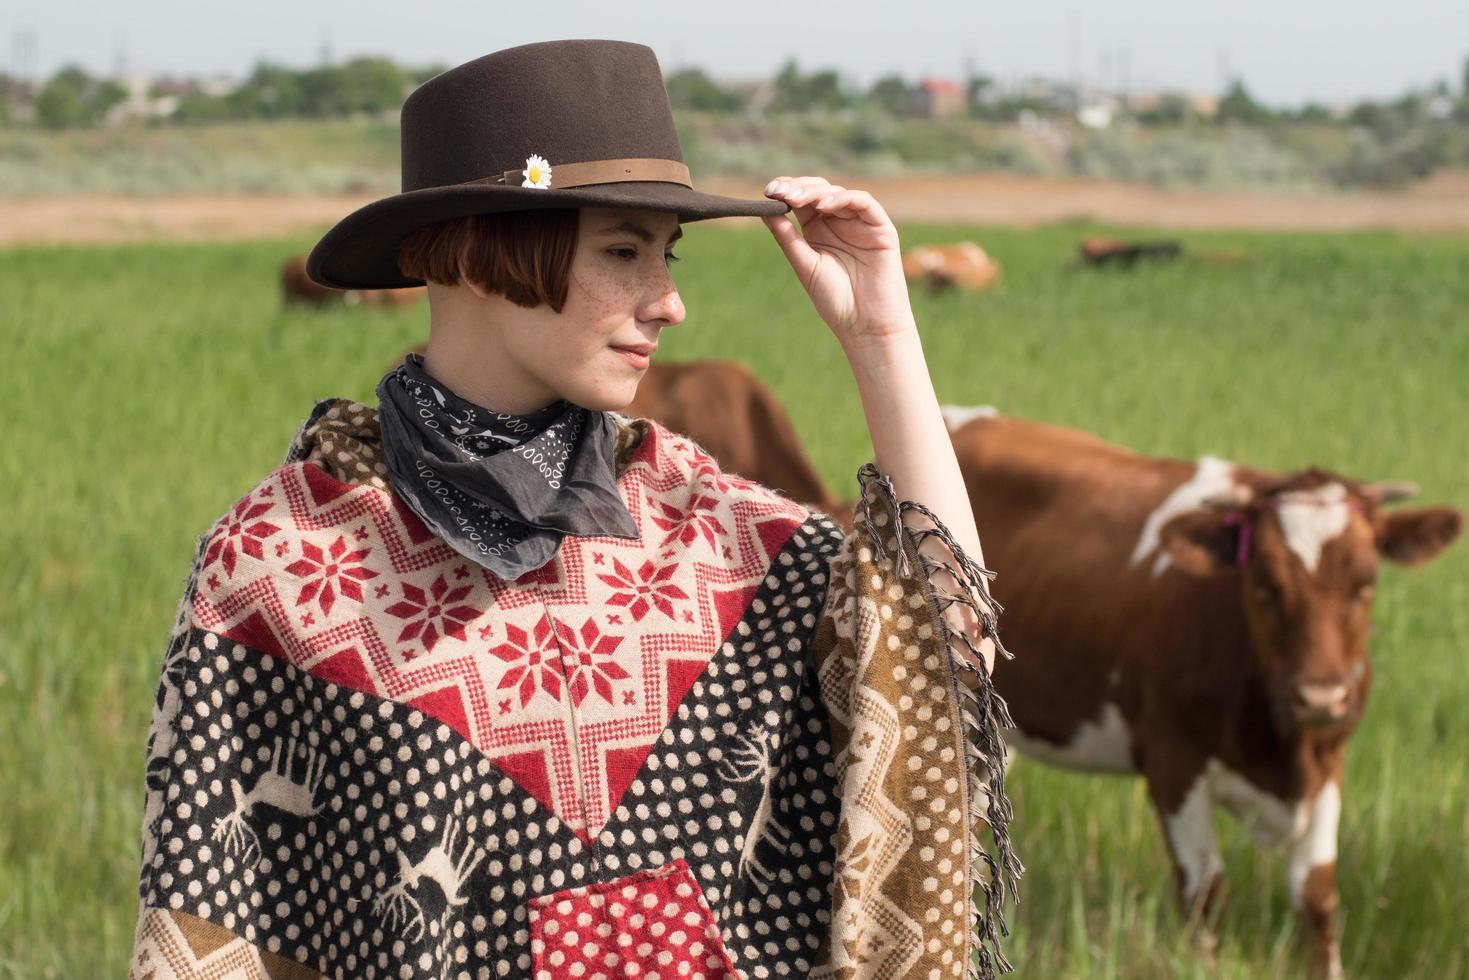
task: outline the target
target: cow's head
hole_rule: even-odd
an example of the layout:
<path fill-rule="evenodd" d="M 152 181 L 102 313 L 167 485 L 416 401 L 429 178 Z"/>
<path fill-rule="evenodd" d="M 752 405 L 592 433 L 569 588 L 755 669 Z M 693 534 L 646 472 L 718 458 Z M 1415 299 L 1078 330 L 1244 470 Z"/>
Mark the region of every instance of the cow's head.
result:
<path fill-rule="evenodd" d="M 1432 559 L 1462 533 L 1463 514 L 1454 508 L 1432 507 L 1388 512 L 1382 505 L 1414 495 L 1417 487 L 1402 483 L 1361 483 L 1313 468 L 1284 479 L 1259 478 L 1237 484 L 1234 494 L 1208 501 L 1204 508 L 1179 515 L 1162 528 L 1163 543 L 1177 567 L 1191 574 L 1210 575 L 1237 568 L 1249 632 L 1265 673 L 1274 683 L 1277 713 L 1301 725 L 1335 725 L 1356 720 L 1370 672 L 1366 643 L 1379 558 L 1414 567 Z"/>

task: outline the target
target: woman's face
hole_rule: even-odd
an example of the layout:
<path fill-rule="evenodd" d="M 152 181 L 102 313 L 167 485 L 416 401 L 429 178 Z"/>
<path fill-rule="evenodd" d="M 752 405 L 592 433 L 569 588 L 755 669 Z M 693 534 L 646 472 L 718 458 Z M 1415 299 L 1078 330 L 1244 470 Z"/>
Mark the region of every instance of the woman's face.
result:
<path fill-rule="evenodd" d="M 544 304 L 533 309 L 517 308 L 516 315 L 504 322 L 501 337 L 507 357 L 529 381 L 537 381 L 556 396 L 592 410 L 621 410 L 631 403 L 664 327 L 681 323 L 686 313 L 670 271 L 673 243 L 681 234 L 675 214 L 639 209 L 587 207 L 580 209 L 578 237 L 570 271 L 567 299 L 560 314 Z"/>

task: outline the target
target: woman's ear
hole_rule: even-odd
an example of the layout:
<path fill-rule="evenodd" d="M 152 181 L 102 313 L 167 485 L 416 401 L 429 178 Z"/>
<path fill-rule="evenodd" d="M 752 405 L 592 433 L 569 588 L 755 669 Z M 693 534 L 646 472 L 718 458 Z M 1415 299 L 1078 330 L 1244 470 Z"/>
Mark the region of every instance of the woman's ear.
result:
<path fill-rule="evenodd" d="M 460 283 L 478 298 L 482 300 L 487 299 L 494 294 L 479 282 L 471 277 L 463 276 Z"/>
<path fill-rule="evenodd" d="M 475 296 L 480 299 L 486 299 L 491 295 L 491 291 L 482 283 L 479 276 L 470 274 L 470 266 L 467 256 L 470 249 L 467 243 L 463 243 L 459 249 L 455 259 L 456 282 L 467 289 Z"/>

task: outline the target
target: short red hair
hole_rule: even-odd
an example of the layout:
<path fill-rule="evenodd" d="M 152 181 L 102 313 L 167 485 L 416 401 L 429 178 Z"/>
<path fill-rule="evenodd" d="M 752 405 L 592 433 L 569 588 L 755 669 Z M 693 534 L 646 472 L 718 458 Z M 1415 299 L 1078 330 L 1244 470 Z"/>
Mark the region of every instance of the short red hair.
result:
<path fill-rule="evenodd" d="M 570 268 L 578 236 L 579 208 L 540 208 L 527 210 L 468 215 L 430 224 L 408 233 L 399 246 L 398 269 L 404 275 L 448 286 L 471 281 L 526 308 L 546 303 L 559 314 L 566 301 Z"/>

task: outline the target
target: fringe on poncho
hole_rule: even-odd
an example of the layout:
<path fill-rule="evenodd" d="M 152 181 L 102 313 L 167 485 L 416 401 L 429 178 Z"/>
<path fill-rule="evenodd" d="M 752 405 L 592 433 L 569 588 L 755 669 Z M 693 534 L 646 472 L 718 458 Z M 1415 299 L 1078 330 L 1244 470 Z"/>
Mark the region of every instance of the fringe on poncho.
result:
<path fill-rule="evenodd" d="M 999 730 L 1008 717 L 985 672 L 973 667 L 977 639 L 950 628 L 943 609 L 964 602 L 998 644 L 988 577 L 919 503 L 896 499 L 890 482 L 868 464 L 859 474 L 862 497 L 853 533 L 766 488 L 726 473 L 694 443 L 647 420 L 619 419 L 617 478 L 640 538 L 567 538 L 549 565 L 507 582 L 466 561 L 432 533 L 387 487 L 374 408 L 339 399 L 320 402 L 295 437 L 284 462 L 201 535 L 161 673 L 149 742 L 139 910 L 131 977 L 570 978 L 648 977 L 989 978 L 1010 968 L 1000 951 L 1003 907 L 1021 871 L 1010 845 Z M 957 594 L 934 585 L 941 566 L 961 585 Z M 946 560 L 918 548 L 928 536 L 943 542 Z"/>

